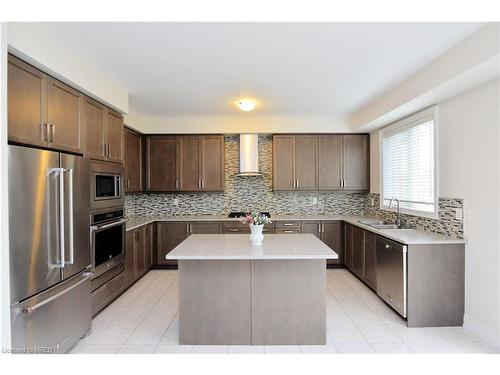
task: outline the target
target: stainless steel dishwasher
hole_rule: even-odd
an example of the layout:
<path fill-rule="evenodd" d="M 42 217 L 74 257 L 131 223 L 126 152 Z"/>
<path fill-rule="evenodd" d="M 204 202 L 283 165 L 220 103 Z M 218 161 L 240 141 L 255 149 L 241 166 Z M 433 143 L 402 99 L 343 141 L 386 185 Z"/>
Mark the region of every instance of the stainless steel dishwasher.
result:
<path fill-rule="evenodd" d="M 377 236 L 376 243 L 377 273 L 377 294 L 402 316 L 406 319 L 407 313 L 407 246 L 387 239 L 382 237 Z"/>

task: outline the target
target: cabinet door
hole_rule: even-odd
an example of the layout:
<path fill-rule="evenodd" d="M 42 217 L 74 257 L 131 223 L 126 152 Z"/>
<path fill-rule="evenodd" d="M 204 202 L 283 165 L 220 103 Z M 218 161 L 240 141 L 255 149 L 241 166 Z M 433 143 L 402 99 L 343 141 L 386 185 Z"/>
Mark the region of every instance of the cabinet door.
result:
<path fill-rule="evenodd" d="M 106 158 L 104 126 L 106 108 L 101 104 L 85 96 L 83 99 L 84 139 L 85 147 L 85 155 L 90 158 L 94 159 L 105 160 Z"/>
<path fill-rule="evenodd" d="M 125 266 L 125 282 L 127 287 L 131 285 L 135 280 L 135 239 L 135 231 L 129 231 L 126 235 L 126 243 Z"/>
<path fill-rule="evenodd" d="M 318 136 L 300 135 L 296 137 L 296 159 L 295 163 L 296 167 L 296 190 L 318 190 Z"/>
<path fill-rule="evenodd" d="M 376 235 L 369 231 L 365 231 L 364 235 L 365 237 L 365 282 L 374 290 L 376 290 Z"/>
<path fill-rule="evenodd" d="M 179 190 L 184 191 L 196 191 L 201 190 L 201 137 L 195 136 L 180 136 L 178 140 L 177 165 Z"/>
<path fill-rule="evenodd" d="M 60 82 L 50 77 L 47 80 L 47 115 L 49 147 L 77 153 L 83 153 L 83 140 L 82 105 L 82 96 L 79 92 Z"/>
<path fill-rule="evenodd" d="M 342 264 L 344 260 L 343 247 L 343 242 L 342 223 L 339 221 L 334 221 L 330 222 L 322 222 L 322 239 L 325 244 L 338 254 L 339 258 L 337 259 L 332 259 L 327 261 L 327 264 L 337 265 L 338 264 Z"/>
<path fill-rule="evenodd" d="M 156 261 L 158 265 L 177 265 L 177 261 L 173 260 L 166 261 L 165 257 L 170 251 L 187 238 L 189 234 L 188 229 L 188 223 L 182 222 L 159 222 L 157 228 L 157 236 L 158 240 L 157 245 L 157 259 Z"/>
<path fill-rule="evenodd" d="M 145 246 L 146 266 L 146 270 L 149 270 L 153 265 L 154 254 L 155 236 L 155 223 L 151 223 L 146 226 L 145 231 Z"/>
<path fill-rule="evenodd" d="M 295 174 L 295 136 L 281 135 L 275 135 L 273 138 L 273 190 L 277 191 L 282 190 L 294 190 L 296 177 Z"/>
<path fill-rule="evenodd" d="M 369 136 L 364 134 L 356 134 L 352 135 L 343 135 L 343 162 L 344 190 L 365 191 L 369 191 Z"/>
<path fill-rule="evenodd" d="M 191 222 L 189 225 L 189 233 L 192 234 L 220 234 L 222 231 L 222 227 L 221 223 L 213 222 Z"/>
<path fill-rule="evenodd" d="M 146 139 L 146 190 L 151 191 L 175 191 L 178 186 L 176 158 L 177 150 L 177 138 L 172 136 L 148 136 Z"/>
<path fill-rule="evenodd" d="M 317 221 L 303 221 L 301 226 L 303 235 L 304 234 L 312 234 L 316 236 L 317 238 L 321 238 L 321 222 Z"/>
<path fill-rule="evenodd" d="M 214 136 L 202 136 L 202 169 L 201 186 L 202 190 L 213 191 L 224 191 L 224 137 L 216 135 Z"/>
<path fill-rule="evenodd" d="M 364 230 L 358 227 L 353 226 L 352 233 L 352 271 L 360 278 L 364 279 L 364 272 L 365 266 L 364 262 L 365 258 L 364 243 Z"/>
<path fill-rule="evenodd" d="M 47 129 L 45 121 L 45 89 L 46 83 L 45 74 L 31 66 L 10 55 L 8 57 L 8 76 L 7 85 L 8 97 L 7 101 L 8 107 L 8 137 L 9 141 L 23 143 L 38 146 L 47 146 Z"/>
<path fill-rule="evenodd" d="M 319 151 L 318 162 L 319 166 L 318 171 L 318 179 L 319 181 L 318 186 L 320 190 L 342 190 L 342 135 L 320 135 L 318 139 L 319 147 Z"/>
<path fill-rule="evenodd" d="M 125 129 L 125 160 L 126 182 L 125 186 L 126 192 L 138 192 L 142 191 L 142 176 L 143 172 L 142 163 L 142 136 L 128 129 Z"/>
<path fill-rule="evenodd" d="M 145 249 L 146 226 L 139 228 L 135 233 L 135 260 L 134 264 L 135 268 L 135 278 L 137 279 L 141 277 L 146 271 L 146 247 Z"/>
<path fill-rule="evenodd" d="M 353 226 L 349 224 L 345 223 L 344 226 L 344 261 L 345 265 L 348 269 L 352 270 L 352 262 L 353 240 Z"/>
<path fill-rule="evenodd" d="M 119 114 L 108 109 L 106 113 L 106 143 L 108 148 L 107 157 L 108 160 L 116 162 L 123 162 L 123 117 Z"/>

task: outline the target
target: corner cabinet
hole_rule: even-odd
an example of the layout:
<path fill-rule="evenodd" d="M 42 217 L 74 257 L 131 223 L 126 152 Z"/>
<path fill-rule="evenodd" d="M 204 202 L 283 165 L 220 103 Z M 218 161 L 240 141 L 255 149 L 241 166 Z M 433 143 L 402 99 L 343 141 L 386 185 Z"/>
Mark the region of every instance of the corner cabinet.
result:
<path fill-rule="evenodd" d="M 278 191 L 369 191 L 369 135 L 365 134 L 321 134 L 319 135 L 273 135 L 273 190 Z"/>
<path fill-rule="evenodd" d="M 83 138 L 84 134 L 82 117 L 83 108 L 82 95 L 77 91 L 13 56 L 9 54 L 8 59 L 8 141 L 24 144 L 83 154 Z"/>
<path fill-rule="evenodd" d="M 224 151 L 224 137 L 220 135 L 192 135 L 188 136 L 146 136 L 146 191 L 167 192 L 223 191 L 225 178 Z"/>

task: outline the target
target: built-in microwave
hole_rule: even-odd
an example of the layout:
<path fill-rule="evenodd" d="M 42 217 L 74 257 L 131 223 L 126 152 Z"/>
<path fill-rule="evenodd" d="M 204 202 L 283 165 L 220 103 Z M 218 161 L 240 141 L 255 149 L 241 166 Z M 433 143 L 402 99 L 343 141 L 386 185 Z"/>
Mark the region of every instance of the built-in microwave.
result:
<path fill-rule="evenodd" d="M 114 163 L 95 161 L 91 161 L 91 208 L 94 212 L 96 211 L 107 210 L 111 208 L 120 208 L 124 205 L 123 182 L 124 169 L 122 165 Z"/>

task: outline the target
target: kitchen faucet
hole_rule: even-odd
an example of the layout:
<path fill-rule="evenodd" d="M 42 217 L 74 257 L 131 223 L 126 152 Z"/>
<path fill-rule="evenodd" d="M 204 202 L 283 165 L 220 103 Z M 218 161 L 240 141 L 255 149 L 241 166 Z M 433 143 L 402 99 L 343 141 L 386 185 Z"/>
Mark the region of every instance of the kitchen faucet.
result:
<path fill-rule="evenodd" d="M 395 198 L 391 198 L 389 205 L 389 210 L 392 206 L 393 201 L 396 201 L 397 203 L 397 214 L 395 224 L 399 226 L 401 225 L 400 210 L 400 203 L 399 199 Z"/>

